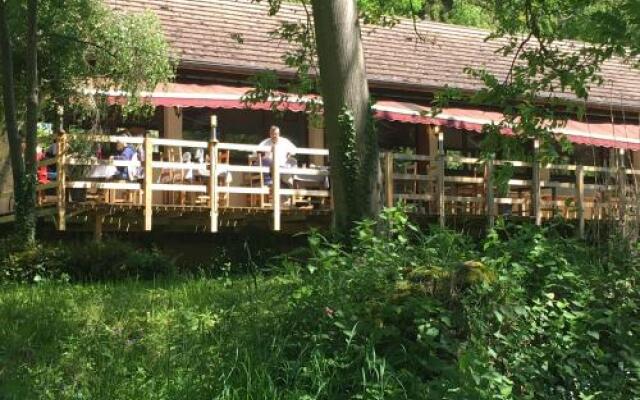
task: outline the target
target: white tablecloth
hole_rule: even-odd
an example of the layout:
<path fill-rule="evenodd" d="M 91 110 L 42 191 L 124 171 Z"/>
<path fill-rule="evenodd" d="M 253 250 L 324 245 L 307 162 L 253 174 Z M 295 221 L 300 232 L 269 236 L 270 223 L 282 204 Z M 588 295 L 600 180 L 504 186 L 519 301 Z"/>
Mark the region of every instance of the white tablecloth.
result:
<path fill-rule="evenodd" d="M 116 166 L 104 165 L 98 165 L 96 166 L 92 166 L 89 172 L 88 177 L 94 179 L 109 179 L 113 177 L 118 174 L 118 170 Z"/>
<path fill-rule="evenodd" d="M 219 177 L 221 176 L 225 178 L 225 183 L 229 184 L 233 181 L 231 172 L 228 171 L 228 164 L 217 164 L 217 173 Z M 207 179 L 210 175 L 210 171 L 205 167 L 200 168 L 194 171 L 197 176 L 206 177 Z"/>
<path fill-rule="evenodd" d="M 326 189 L 330 188 L 329 181 L 329 176 L 316 175 L 296 174 L 293 178 L 294 183 L 296 183 L 303 187 L 318 186 L 322 186 Z M 317 168 L 311 167 L 311 169 L 314 169 L 328 171 L 328 168 Z"/>

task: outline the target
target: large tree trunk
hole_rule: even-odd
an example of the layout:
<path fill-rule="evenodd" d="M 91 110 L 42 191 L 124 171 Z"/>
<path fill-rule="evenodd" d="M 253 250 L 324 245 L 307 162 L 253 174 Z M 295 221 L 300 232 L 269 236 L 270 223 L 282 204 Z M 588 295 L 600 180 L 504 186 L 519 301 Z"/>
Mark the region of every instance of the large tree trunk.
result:
<path fill-rule="evenodd" d="M 9 144 L 15 201 L 16 226 L 18 235 L 24 244 L 33 242 L 35 235 L 35 179 L 36 163 L 35 156 L 38 107 L 37 89 L 36 38 L 37 0 L 29 1 L 27 57 L 27 73 L 29 94 L 28 109 L 26 157 L 23 156 L 23 150 L 18 131 L 17 122 L 14 75 L 11 38 L 7 23 L 6 4 L 4 0 L 0 0 L 0 50 L 2 69 L 3 103 L 5 116 L 5 126 Z M 28 167 L 24 167 L 26 158 Z"/>
<path fill-rule="evenodd" d="M 5 126 L 10 148 L 10 152 L 14 185 L 21 180 L 24 173 L 24 165 L 22 156 L 20 139 L 18 133 L 16 114 L 15 89 L 13 70 L 13 61 L 4 0 L 0 0 L 0 55 L 2 58 L 2 70 L 3 102 L 5 117 Z"/>
<path fill-rule="evenodd" d="M 35 240 L 36 219 L 35 215 L 36 197 L 35 189 L 37 180 L 36 172 L 37 168 L 36 150 L 37 144 L 37 124 L 39 112 L 38 79 L 37 54 L 37 10 L 38 0 L 28 0 L 27 29 L 26 75 L 27 81 L 26 130 L 25 169 L 24 188 L 24 207 L 23 225 L 21 229 L 27 241 L 31 242 Z"/>
<path fill-rule="evenodd" d="M 320 75 L 321 89 L 323 97 L 325 125 L 331 157 L 331 169 L 334 203 L 334 225 L 338 231 L 347 232 L 355 222 L 365 217 L 372 216 L 376 207 L 374 188 L 377 169 L 377 141 L 370 112 L 369 96 L 356 0 L 312 0 L 313 11 Z"/>

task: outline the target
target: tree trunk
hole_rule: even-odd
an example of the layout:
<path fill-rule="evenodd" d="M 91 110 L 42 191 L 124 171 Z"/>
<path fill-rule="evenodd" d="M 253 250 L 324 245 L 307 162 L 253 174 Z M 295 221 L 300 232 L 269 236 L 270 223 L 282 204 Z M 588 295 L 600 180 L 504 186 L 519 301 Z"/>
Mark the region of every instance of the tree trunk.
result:
<path fill-rule="evenodd" d="M 370 111 L 369 96 L 356 0 L 312 0 L 317 49 L 320 72 L 321 89 L 323 97 L 325 125 L 331 157 L 331 171 L 334 202 L 334 227 L 340 232 L 347 232 L 355 222 L 365 217 L 372 216 L 376 211 L 375 177 L 377 172 L 377 142 Z"/>
<path fill-rule="evenodd" d="M 26 69 L 27 87 L 26 128 L 25 170 L 24 187 L 24 212 L 25 212 L 22 230 L 25 236 L 25 239 L 31 242 L 35 240 L 36 219 L 35 215 L 36 197 L 35 189 L 37 181 L 37 159 L 36 155 L 37 139 L 37 124 L 39 112 L 38 80 L 37 47 L 37 10 L 38 0 L 28 0 L 27 33 Z"/>
<path fill-rule="evenodd" d="M 37 121 L 38 112 L 37 51 L 37 0 L 29 0 L 28 9 L 27 66 L 27 83 L 28 87 L 26 148 L 24 154 L 18 131 L 17 122 L 14 75 L 11 38 L 7 23 L 6 4 L 4 0 L 0 0 L 0 51 L 2 66 L 3 106 L 4 104 L 5 121 L 10 153 L 15 201 L 16 231 L 24 244 L 32 243 L 35 239 L 35 205 L 36 161 Z"/>
<path fill-rule="evenodd" d="M 16 112 L 15 89 L 13 66 L 13 61 L 10 37 L 7 21 L 6 8 L 5 0 L 0 0 L 0 52 L 2 64 L 2 74 L 3 102 L 5 117 L 5 125 L 8 138 L 12 172 L 14 192 L 16 200 L 16 226 L 20 229 L 23 225 L 25 215 L 27 214 L 24 209 L 24 186 L 25 168 L 20 138 L 18 132 Z"/>

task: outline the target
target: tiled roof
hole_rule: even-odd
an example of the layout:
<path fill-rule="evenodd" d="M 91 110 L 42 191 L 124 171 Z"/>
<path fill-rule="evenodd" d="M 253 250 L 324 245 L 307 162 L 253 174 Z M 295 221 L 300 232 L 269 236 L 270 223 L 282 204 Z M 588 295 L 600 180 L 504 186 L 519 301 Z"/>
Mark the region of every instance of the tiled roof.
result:
<path fill-rule="evenodd" d="M 267 15 L 267 0 L 255 4 L 250 0 L 106 0 L 114 8 L 131 11 L 153 10 L 159 17 L 166 35 L 182 66 L 198 66 L 212 70 L 230 70 L 247 73 L 258 70 L 272 69 L 282 73 L 292 72 L 285 68 L 281 57 L 289 45 L 284 41 L 272 38 L 269 33 L 275 30 L 282 21 L 306 21 L 306 13 L 301 6 L 284 3 L 281 10 L 274 18 Z M 367 74 L 372 86 L 421 91 L 430 91 L 448 86 L 466 90 L 477 90 L 482 84 L 462 71 L 466 67 L 484 67 L 500 76 L 506 75 L 512 59 L 494 53 L 501 45 L 499 41 L 485 41 L 488 31 L 431 22 L 418 22 L 415 28 L 411 21 L 405 20 L 392 28 L 365 26 L 363 30 Z M 605 64 L 603 68 L 604 85 L 592 88 L 589 103 L 593 106 L 640 110 L 640 71 L 628 66 L 618 58 Z M 573 42 L 566 45 L 578 48 L 581 43 Z M 420 41 L 415 30 L 425 39 Z"/>

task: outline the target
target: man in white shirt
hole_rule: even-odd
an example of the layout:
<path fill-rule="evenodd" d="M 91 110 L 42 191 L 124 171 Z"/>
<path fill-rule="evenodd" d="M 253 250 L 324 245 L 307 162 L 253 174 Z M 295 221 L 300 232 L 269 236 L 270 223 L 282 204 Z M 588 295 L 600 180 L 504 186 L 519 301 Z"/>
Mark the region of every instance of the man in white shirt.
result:
<path fill-rule="evenodd" d="M 269 130 L 270 137 L 259 143 L 260 146 L 272 147 L 274 144 L 278 146 L 277 157 L 276 161 L 278 165 L 283 167 L 288 165 L 289 158 L 296 154 L 296 146 L 288 139 L 280 136 L 280 128 L 274 125 Z M 272 152 L 270 151 L 265 152 L 262 160 L 264 166 L 270 166 L 274 162 Z"/>

